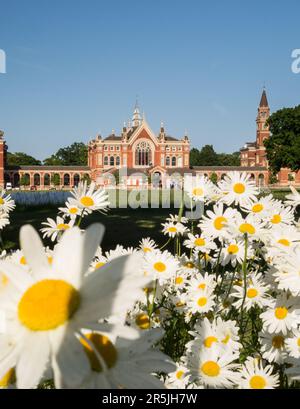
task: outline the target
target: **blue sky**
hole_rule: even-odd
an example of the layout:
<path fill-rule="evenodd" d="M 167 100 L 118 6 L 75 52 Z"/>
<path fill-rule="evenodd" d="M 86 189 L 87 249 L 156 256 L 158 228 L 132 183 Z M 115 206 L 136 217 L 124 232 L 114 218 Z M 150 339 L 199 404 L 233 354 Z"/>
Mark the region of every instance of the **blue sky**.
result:
<path fill-rule="evenodd" d="M 150 1 L 122 0 L 59 0 L 46 1 L 0 0 L 1 19 L 0 32 L 0 48 L 7 53 L 7 74 L 0 74 L 0 129 L 4 130 L 10 151 L 24 151 L 42 159 L 77 140 L 86 142 L 97 134 L 107 135 L 113 128 L 117 133 L 132 114 L 136 95 L 150 125 L 156 133 L 159 129 L 160 120 L 164 121 L 168 134 L 179 137 L 187 129 L 194 147 L 212 143 L 217 151 L 231 152 L 240 148 L 244 143 L 255 139 L 255 118 L 262 87 L 265 82 L 271 109 L 299 105 L 300 76 L 291 72 L 291 51 L 300 47 L 300 1 L 251 1 L 154 0 Z"/>

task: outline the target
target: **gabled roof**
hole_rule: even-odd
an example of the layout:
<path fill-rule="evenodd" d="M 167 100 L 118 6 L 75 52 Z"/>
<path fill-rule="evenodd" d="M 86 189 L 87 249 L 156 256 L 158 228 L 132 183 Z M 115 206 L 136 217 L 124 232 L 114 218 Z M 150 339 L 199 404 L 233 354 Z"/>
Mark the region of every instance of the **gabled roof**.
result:
<path fill-rule="evenodd" d="M 112 134 L 103 139 L 104 141 L 113 140 L 121 141 L 122 140 L 122 136 L 119 136 Z"/>

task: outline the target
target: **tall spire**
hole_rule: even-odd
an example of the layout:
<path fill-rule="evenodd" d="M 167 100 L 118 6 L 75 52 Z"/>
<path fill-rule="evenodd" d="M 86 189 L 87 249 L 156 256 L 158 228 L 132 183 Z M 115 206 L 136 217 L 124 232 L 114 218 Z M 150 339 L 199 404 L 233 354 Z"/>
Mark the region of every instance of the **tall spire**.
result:
<path fill-rule="evenodd" d="M 268 107 L 268 102 L 265 88 L 264 86 L 260 102 L 260 105 L 258 106 L 263 107 Z"/>
<path fill-rule="evenodd" d="M 141 125 L 142 118 L 141 117 L 139 109 L 137 97 L 136 100 L 135 107 L 132 119 L 132 125 L 133 127 L 137 127 Z"/>

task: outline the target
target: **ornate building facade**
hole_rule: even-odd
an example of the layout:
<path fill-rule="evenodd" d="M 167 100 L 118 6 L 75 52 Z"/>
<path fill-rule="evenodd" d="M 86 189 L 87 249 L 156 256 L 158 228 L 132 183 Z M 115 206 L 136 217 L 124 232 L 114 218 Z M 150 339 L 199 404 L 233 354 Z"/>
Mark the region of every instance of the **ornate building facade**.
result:
<path fill-rule="evenodd" d="M 269 185 L 269 172 L 264 143 L 265 139 L 270 138 L 270 131 L 267 122 L 270 112 L 266 91 L 263 90 L 258 109 L 256 120 L 256 142 L 247 142 L 240 151 L 241 166 L 232 167 L 228 166 L 195 166 L 191 168 L 189 160 L 190 152 L 190 141 L 187 134 L 178 139 L 168 135 L 162 123 L 157 136 L 150 127 L 145 118 L 141 116 L 137 105 L 135 108 L 132 119 L 128 124 L 124 124 L 120 135 L 116 135 L 114 131 L 108 136 L 104 138 L 99 135 L 88 143 L 88 166 L 18 166 L 10 167 L 6 165 L 6 146 L 3 132 L 0 130 L 0 186 L 4 187 L 8 183 L 17 188 L 25 178 L 28 182 L 28 188 L 34 188 L 42 190 L 51 188 L 54 184 L 53 180 L 57 179 L 55 185 L 57 189 L 65 188 L 67 189 L 78 184 L 81 179 L 88 178 L 96 182 L 100 187 L 113 184 L 113 175 L 119 174 L 117 183 L 123 186 L 148 186 L 151 179 L 153 185 L 154 175 L 159 181 L 155 186 L 180 186 L 184 173 L 205 175 L 209 177 L 213 174 L 219 181 L 227 172 L 235 170 L 248 172 L 259 187 Z M 294 173 L 287 169 L 283 169 L 277 175 L 278 181 L 276 185 L 279 187 L 293 184 L 300 187 L 300 172 Z"/>

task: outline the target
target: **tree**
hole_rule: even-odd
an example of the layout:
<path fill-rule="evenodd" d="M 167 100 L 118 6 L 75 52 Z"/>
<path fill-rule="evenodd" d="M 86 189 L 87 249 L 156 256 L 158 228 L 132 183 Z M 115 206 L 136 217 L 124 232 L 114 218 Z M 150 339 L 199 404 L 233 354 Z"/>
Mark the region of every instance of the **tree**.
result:
<path fill-rule="evenodd" d="M 87 181 L 87 184 L 90 184 L 91 182 L 91 176 L 90 178 L 89 174 L 84 174 L 81 179 L 83 181 Z"/>
<path fill-rule="evenodd" d="M 212 183 L 217 184 L 218 178 L 217 174 L 214 172 L 210 175 L 210 178 L 209 178 Z"/>
<path fill-rule="evenodd" d="M 21 176 L 20 181 L 21 182 L 19 182 L 21 186 L 29 186 L 30 184 L 30 178 L 28 174 L 25 174 Z"/>
<path fill-rule="evenodd" d="M 199 158 L 200 166 L 214 166 L 218 165 L 218 156 L 214 149 L 212 145 L 204 145 L 199 153 Z"/>
<path fill-rule="evenodd" d="M 216 153 L 212 145 L 205 145 L 200 151 L 195 148 L 191 149 L 190 154 L 190 165 L 193 166 L 240 166 L 240 152 L 235 152 L 231 154 L 223 153 Z"/>
<path fill-rule="evenodd" d="M 45 165 L 52 165 L 75 166 L 86 166 L 87 164 L 88 149 L 85 143 L 80 142 L 76 142 L 71 145 L 60 149 L 54 154 L 50 157 L 45 159 L 44 162 Z"/>
<path fill-rule="evenodd" d="M 41 161 L 36 159 L 33 157 L 22 152 L 14 152 L 16 153 L 7 152 L 6 160 L 8 166 L 14 166 L 27 165 L 31 166 L 32 165 L 36 166 L 37 165 L 41 165 Z"/>
<path fill-rule="evenodd" d="M 190 151 L 190 165 L 193 166 L 199 166 L 200 161 L 199 159 L 199 155 L 200 153 L 198 149 L 196 148 L 192 148 Z"/>
<path fill-rule="evenodd" d="M 55 186 L 59 186 L 60 184 L 60 175 L 56 173 L 52 175 L 51 178 L 51 183 Z"/>
<path fill-rule="evenodd" d="M 300 168 L 300 104 L 294 108 L 284 108 L 277 111 L 270 116 L 267 122 L 270 128 L 271 137 L 264 141 L 269 166 L 273 173 L 277 173 L 281 168 L 285 167 L 289 168 L 293 171 L 298 171 Z"/>
<path fill-rule="evenodd" d="M 235 152 L 231 154 L 223 153 L 217 154 L 218 156 L 218 165 L 221 166 L 240 166 L 240 152 Z"/>

